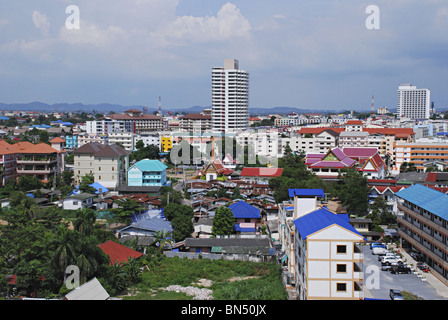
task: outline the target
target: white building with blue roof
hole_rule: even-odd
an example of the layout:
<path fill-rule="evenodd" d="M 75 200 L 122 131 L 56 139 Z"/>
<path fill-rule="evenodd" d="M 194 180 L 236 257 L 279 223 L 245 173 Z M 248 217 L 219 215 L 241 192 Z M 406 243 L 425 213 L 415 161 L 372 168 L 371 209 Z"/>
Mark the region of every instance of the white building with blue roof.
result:
<path fill-rule="evenodd" d="M 363 299 L 362 278 L 362 252 L 358 245 L 366 240 L 349 222 L 349 217 L 344 214 L 336 214 L 323 207 L 302 216 L 294 221 L 296 229 L 294 233 L 295 271 L 295 280 L 296 288 L 299 299 L 308 300 L 328 300 L 333 299 L 354 300 Z"/>
<path fill-rule="evenodd" d="M 398 210 L 403 213 L 398 215 L 398 235 L 401 237 L 403 249 L 410 251 L 418 251 L 424 255 L 425 261 L 430 267 L 433 275 L 437 277 L 448 286 L 448 195 L 420 184 L 415 184 L 394 194 L 398 199 Z"/>
<path fill-rule="evenodd" d="M 238 234 L 255 234 L 259 233 L 259 229 L 261 221 L 261 215 L 259 209 L 243 201 L 238 201 L 229 206 L 236 220 L 234 227 L 234 231 Z"/>
<path fill-rule="evenodd" d="M 289 273 L 293 275 L 294 279 L 293 283 L 299 300 L 328 300 L 332 299 L 349 300 L 363 299 L 362 282 L 362 263 L 363 259 L 362 252 L 358 245 L 366 240 L 350 223 L 348 215 L 342 214 L 335 214 L 319 203 L 317 199 L 325 196 L 322 189 L 290 189 L 289 194 L 293 198 L 294 210 L 285 210 L 291 216 L 289 220 L 282 221 L 289 227 L 285 233 L 289 243 L 285 248 L 288 258 Z"/>

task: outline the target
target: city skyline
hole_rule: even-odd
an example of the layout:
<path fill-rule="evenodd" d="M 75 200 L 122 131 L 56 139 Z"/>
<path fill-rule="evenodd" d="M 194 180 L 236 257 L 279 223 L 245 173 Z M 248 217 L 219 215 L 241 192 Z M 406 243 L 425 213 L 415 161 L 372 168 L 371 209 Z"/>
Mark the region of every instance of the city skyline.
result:
<path fill-rule="evenodd" d="M 448 107 L 447 70 L 448 41 L 444 33 L 448 26 L 448 7 L 444 1 L 435 0 L 425 3 L 414 1 L 376 1 L 378 29 L 368 29 L 367 24 L 372 15 L 366 10 L 370 4 L 351 0 L 343 2 L 312 1 L 297 3 L 290 1 L 257 1 L 257 6 L 248 1 L 160 0 L 117 1 L 112 4 L 105 1 L 78 1 L 80 22 L 79 29 L 71 30 L 66 26 L 72 12 L 65 12 L 72 2 L 43 0 L 38 2 L 26 1 L 4 5 L 0 14 L 0 103 L 24 103 L 39 101 L 50 104 L 61 102 L 91 104 L 105 103 L 156 107 L 160 95 L 165 110 L 188 108 L 192 106 L 212 106 L 210 69 L 230 57 L 239 59 L 240 68 L 251 72 L 250 108 L 292 107 L 314 110 L 349 110 L 370 111 L 372 94 L 375 98 L 375 109 L 381 107 L 396 108 L 396 89 L 402 83 L 411 83 L 420 88 L 429 88 L 436 110 Z"/>

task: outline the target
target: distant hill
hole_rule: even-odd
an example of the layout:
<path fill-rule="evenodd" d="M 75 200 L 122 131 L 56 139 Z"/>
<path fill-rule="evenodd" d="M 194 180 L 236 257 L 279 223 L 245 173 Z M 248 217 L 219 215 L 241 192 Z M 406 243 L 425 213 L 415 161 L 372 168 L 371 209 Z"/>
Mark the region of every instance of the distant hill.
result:
<path fill-rule="evenodd" d="M 146 106 L 138 105 L 133 105 L 125 106 L 118 104 L 105 103 L 95 104 L 71 103 L 62 103 L 48 104 L 40 102 L 31 102 L 29 103 L 0 103 L 0 110 L 19 111 L 30 111 L 53 112 L 92 112 L 93 109 L 98 113 L 107 113 L 111 111 L 118 113 L 124 112 L 125 110 L 132 109 L 142 110 Z M 296 107 L 284 106 L 276 106 L 278 107 L 266 108 L 250 108 L 250 115 L 256 115 L 279 114 L 288 114 L 294 112 L 299 113 L 328 113 L 343 112 L 349 110 L 335 110 L 313 109 L 304 109 Z M 191 106 L 193 107 L 177 108 L 162 107 L 163 114 L 170 110 L 173 113 L 198 113 L 205 109 L 210 109 L 212 106 Z M 151 114 L 158 109 L 155 107 L 147 107 L 150 114 Z M 358 112 L 368 113 L 370 110 L 362 110 Z M 394 109 L 390 109 L 391 112 L 397 111 Z"/>

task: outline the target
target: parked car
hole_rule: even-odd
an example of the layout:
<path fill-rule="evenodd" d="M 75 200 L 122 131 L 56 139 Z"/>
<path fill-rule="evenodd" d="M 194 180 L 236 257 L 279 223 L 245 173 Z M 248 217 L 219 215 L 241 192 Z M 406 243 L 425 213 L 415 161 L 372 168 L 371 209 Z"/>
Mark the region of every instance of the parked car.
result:
<path fill-rule="evenodd" d="M 390 293 L 389 295 L 392 301 L 393 300 L 404 300 L 404 298 L 400 290 L 392 289 L 390 289 Z"/>
<path fill-rule="evenodd" d="M 417 266 L 417 268 L 425 272 L 429 272 L 429 266 L 427 264 L 423 263 L 418 263 Z"/>
<path fill-rule="evenodd" d="M 382 247 L 374 247 L 372 250 L 372 254 L 375 255 L 383 255 L 387 253 L 388 251 L 388 250 Z"/>
<path fill-rule="evenodd" d="M 386 256 L 382 258 L 381 263 L 388 263 L 392 264 L 395 263 L 402 262 L 402 259 L 396 256 Z"/>
<path fill-rule="evenodd" d="M 388 263 L 386 264 L 382 264 L 381 269 L 383 271 L 391 271 L 392 267 L 392 265 Z"/>
<path fill-rule="evenodd" d="M 392 265 L 390 270 L 392 274 L 397 274 L 401 273 L 410 274 L 412 272 L 410 268 L 406 265 L 402 264 L 398 264 L 396 265 Z"/>
<path fill-rule="evenodd" d="M 386 252 L 383 254 L 378 254 L 378 261 L 381 261 L 384 257 L 389 256 L 395 256 L 395 254 L 389 251 L 387 252 Z"/>
<path fill-rule="evenodd" d="M 410 255 L 413 259 L 419 262 L 423 262 L 425 258 L 424 258 L 423 254 L 415 252 L 411 252 Z"/>
<path fill-rule="evenodd" d="M 370 247 L 371 250 L 376 247 L 381 247 L 387 249 L 387 246 L 385 244 L 377 242 L 373 243 L 372 244 L 371 242 Z"/>

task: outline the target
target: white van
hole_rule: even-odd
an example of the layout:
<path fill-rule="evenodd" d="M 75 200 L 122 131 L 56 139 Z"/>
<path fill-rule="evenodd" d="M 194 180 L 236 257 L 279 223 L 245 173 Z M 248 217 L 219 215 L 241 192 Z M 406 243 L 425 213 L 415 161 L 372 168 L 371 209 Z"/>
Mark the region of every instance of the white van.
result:
<path fill-rule="evenodd" d="M 385 256 L 381 261 L 381 263 L 384 263 L 389 262 L 391 264 L 397 263 L 401 261 L 402 263 L 402 259 L 400 257 L 394 256 Z"/>

